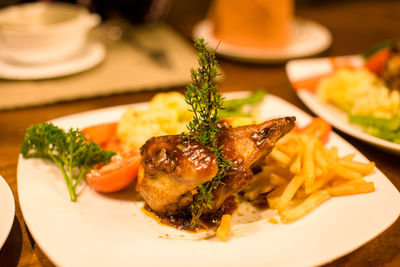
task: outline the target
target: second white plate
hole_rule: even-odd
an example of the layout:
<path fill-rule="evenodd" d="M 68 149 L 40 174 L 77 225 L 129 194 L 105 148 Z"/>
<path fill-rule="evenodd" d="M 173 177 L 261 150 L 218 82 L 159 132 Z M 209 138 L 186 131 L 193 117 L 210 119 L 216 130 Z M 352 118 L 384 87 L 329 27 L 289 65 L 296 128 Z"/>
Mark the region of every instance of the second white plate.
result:
<path fill-rule="evenodd" d="M 349 56 L 332 58 L 320 58 L 314 59 L 294 60 L 287 63 L 286 68 L 288 77 L 299 97 L 307 107 L 311 109 L 314 113 L 323 118 L 335 127 L 345 133 L 375 146 L 379 148 L 395 154 L 400 154 L 400 145 L 383 139 L 372 136 L 364 132 L 361 127 L 355 124 L 349 123 L 347 114 L 334 106 L 318 99 L 315 93 L 309 90 L 302 88 L 295 88 L 294 84 L 298 81 L 303 79 L 315 77 L 328 73 L 331 73 L 333 68 L 332 62 L 334 61 L 340 63 L 342 61 L 354 66 L 360 66 L 364 60 L 358 54 L 353 56 Z"/>

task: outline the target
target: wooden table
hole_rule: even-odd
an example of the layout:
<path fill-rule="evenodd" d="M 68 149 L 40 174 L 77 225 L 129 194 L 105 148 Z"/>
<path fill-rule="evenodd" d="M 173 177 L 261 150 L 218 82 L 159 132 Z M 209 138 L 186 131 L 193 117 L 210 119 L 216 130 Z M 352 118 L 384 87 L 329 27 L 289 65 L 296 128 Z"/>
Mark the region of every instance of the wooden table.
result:
<path fill-rule="evenodd" d="M 25 129 L 30 125 L 74 113 L 115 105 L 132 103 L 149 100 L 157 91 L 152 92 L 134 93 L 96 98 L 31 108 L 0 112 L 0 172 L 5 178 L 14 193 L 16 205 L 16 214 L 11 232 L 5 244 L 0 252 L 0 266 L 52 266 L 51 262 L 41 251 L 31 236 L 25 224 L 19 205 L 18 198 L 16 169 L 20 145 L 22 141 Z M 400 1 L 380 1 L 308 1 L 298 5 L 296 12 L 298 16 L 312 19 L 325 25 L 331 30 L 334 40 L 332 45 L 322 56 L 331 56 L 353 54 L 365 51 L 371 45 L 386 39 L 400 36 Z M 220 59 L 220 64 L 226 77 L 220 86 L 220 91 L 252 90 L 256 88 L 265 88 L 269 93 L 277 95 L 312 114 L 300 101 L 292 89 L 285 74 L 284 65 L 254 65 L 241 63 Z M 327 265 L 332 266 L 400 266 L 400 219 L 380 235 L 361 247 Z M 376 162 L 376 165 L 392 182 L 400 191 L 400 157 L 391 155 L 379 150 L 349 136 L 338 133 L 362 152 L 369 159 Z M 191 27 L 205 14 L 186 6 L 188 12 L 180 12 L 185 15 L 179 21 L 176 17 L 169 19 L 185 37 L 190 38 Z M 172 89 L 183 91 L 184 87 Z"/>

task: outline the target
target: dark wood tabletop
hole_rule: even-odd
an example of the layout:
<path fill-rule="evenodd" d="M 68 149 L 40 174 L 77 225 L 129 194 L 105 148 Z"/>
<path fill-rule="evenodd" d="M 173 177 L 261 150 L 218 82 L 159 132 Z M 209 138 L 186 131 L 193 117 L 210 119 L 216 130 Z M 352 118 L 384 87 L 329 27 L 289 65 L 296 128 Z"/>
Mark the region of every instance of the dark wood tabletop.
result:
<path fill-rule="evenodd" d="M 20 147 L 26 128 L 30 125 L 66 115 L 110 106 L 147 101 L 155 94 L 161 91 L 157 91 L 131 93 L 66 102 L 43 106 L 4 111 L 0 111 L 0 172 L 10 186 L 15 197 L 16 213 L 10 234 L 0 252 L 0 266 L 53 266 L 50 261 L 37 245 L 27 229 L 18 201 L 17 175 L 16 171 Z M 371 1 L 302 1 L 297 4 L 296 11 L 296 16 L 312 19 L 328 27 L 333 35 L 333 42 L 330 48 L 319 56 L 335 56 L 356 54 L 366 50 L 372 45 L 389 38 L 400 37 L 400 1 L 385 1 L 381 0 Z M 285 72 L 284 64 L 275 65 L 242 63 L 220 58 L 219 62 L 224 74 L 224 78 L 219 87 L 222 92 L 249 90 L 263 88 L 268 92 L 284 99 L 312 115 L 313 114 L 299 99 L 290 85 Z M 382 233 L 354 251 L 326 265 L 327 266 L 400 266 L 400 220 L 397 221 Z M 370 160 L 375 162 L 377 167 L 388 177 L 398 190 L 400 190 L 400 157 L 389 154 L 336 130 L 343 137 L 354 146 Z M 203 1 L 177 1 L 173 3 L 168 20 L 182 35 L 190 41 L 191 30 L 194 24 L 205 16 L 206 4 L 189 5 L 190 3 Z M 184 87 L 168 89 L 184 92 Z"/>

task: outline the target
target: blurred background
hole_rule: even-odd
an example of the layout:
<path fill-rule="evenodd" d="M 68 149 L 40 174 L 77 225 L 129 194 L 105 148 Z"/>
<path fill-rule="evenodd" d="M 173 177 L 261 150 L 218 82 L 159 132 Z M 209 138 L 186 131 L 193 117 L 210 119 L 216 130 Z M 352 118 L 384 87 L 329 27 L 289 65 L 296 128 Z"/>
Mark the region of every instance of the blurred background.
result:
<path fill-rule="evenodd" d="M 24 0 L 0 0 L 0 8 L 17 4 L 31 2 L 65 2 L 78 4 L 87 7 L 92 11 L 100 14 L 103 19 L 115 18 L 117 16 L 121 16 L 133 23 L 141 23 L 156 20 L 162 18 L 171 21 L 191 16 L 195 13 L 197 18 L 206 16 L 207 12 L 212 0 L 193 1 L 181 0 L 44 0 L 40 1 Z M 370 0 L 295 0 L 295 7 L 300 8 L 307 6 L 336 5 L 347 2 L 379 2 L 379 0 L 372 1 Z"/>
<path fill-rule="evenodd" d="M 215 1 L 209 0 L 197 1 L 175 0 L 82 0 L 68 1 L 44 0 L 38 2 L 68 3 L 83 7 L 90 12 L 100 15 L 101 21 L 92 23 L 90 27 L 91 33 L 87 41 L 83 42 L 82 49 L 56 62 L 44 61 L 36 65 L 31 62 L 16 62 L 4 48 L 0 49 L 0 85 L 3 89 L 0 96 L 8 96 L 10 100 L 0 104 L 0 109 L 16 108 L 120 93 L 181 87 L 190 80 L 189 70 L 196 62 L 196 56 L 191 45 L 191 39 L 196 35 L 195 30 L 199 23 L 210 17 L 215 24 L 229 23 L 225 28 L 242 26 L 244 34 L 250 29 L 260 30 L 260 34 L 253 34 L 257 40 L 285 32 L 274 26 L 274 20 L 281 19 L 278 14 L 271 14 L 271 20 L 263 19 L 269 15 L 259 16 L 252 22 L 244 17 L 238 22 L 228 16 L 224 20 L 222 14 L 232 6 L 247 5 L 240 1 Z M 267 54 L 260 50 L 255 54 L 250 50 L 237 49 L 233 51 L 229 46 L 228 38 L 236 31 L 221 32 L 219 36 L 211 34 L 206 24 L 196 36 L 208 35 L 215 42 L 210 42 L 210 46 L 215 48 L 218 40 L 227 41 L 217 49 L 218 56 L 228 64 L 221 71 L 227 70 L 232 62 L 246 63 L 251 68 L 258 68 L 249 64 L 260 63 L 274 71 L 284 66 L 285 62 L 292 58 L 316 56 L 329 56 L 355 54 L 368 50 L 373 44 L 396 36 L 392 27 L 396 21 L 398 10 L 394 9 L 389 12 L 387 6 L 397 1 L 385 1 L 386 6 L 380 5 L 381 1 L 367 0 L 310 0 L 282 1 L 252 1 L 254 7 L 260 3 L 279 6 L 285 3 L 289 3 L 289 18 L 305 18 L 306 22 L 298 20 L 295 29 L 296 40 L 292 41 L 297 47 L 283 46 L 281 50 L 266 50 Z M 20 54 L 32 52 L 34 42 L 30 39 L 17 39 L 8 48 L 23 61 L 27 58 Z M 50 46 L 48 41 L 38 40 L 36 58 L 49 53 Z M 0 0 L 0 9 L 19 4 L 38 1 Z M 219 16 L 209 15 L 213 2 L 218 2 L 227 9 L 219 11 Z M 364 19 L 369 19 L 369 29 L 362 30 L 365 26 Z M 272 79 L 271 84 L 280 84 L 282 81 Z M 41 43 L 49 46 L 40 51 Z M 234 37 L 238 40 L 243 37 L 239 33 Z M 2 36 L 0 45 L 7 45 Z M 262 23 L 270 27 L 258 26 Z M 391 25 L 383 28 L 379 25 Z M 64 36 L 66 41 L 72 39 Z M 374 34 L 368 34 L 373 29 Z"/>

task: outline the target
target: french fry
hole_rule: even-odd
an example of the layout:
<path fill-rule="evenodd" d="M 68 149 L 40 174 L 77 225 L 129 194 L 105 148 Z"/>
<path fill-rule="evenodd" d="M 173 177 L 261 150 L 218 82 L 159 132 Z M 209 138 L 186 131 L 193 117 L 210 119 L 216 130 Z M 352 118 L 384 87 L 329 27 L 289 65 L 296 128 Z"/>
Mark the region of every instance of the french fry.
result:
<path fill-rule="evenodd" d="M 290 201 L 294 196 L 296 192 L 304 182 L 304 176 L 301 174 L 296 174 L 291 180 L 286 187 L 282 194 L 279 198 L 277 205 L 277 209 L 278 211 L 282 210 L 286 208 Z"/>
<path fill-rule="evenodd" d="M 322 143 L 318 142 L 317 141 L 317 146 L 315 150 L 315 159 L 317 166 L 321 169 L 323 173 L 327 173 L 328 171 L 328 163 L 325 156 L 323 152 L 321 152 L 325 149 L 322 147 Z"/>
<path fill-rule="evenodd" d="M 375 164 L 376 163 L 372 162 L 365 163 L 354 161 L 355 160 L 347 161 L 342 158 L 342 159 L 339 160 L 340 165 L 348 169 L 359 173 L 362 175 L 366 175 L 371 174 L 375 166 Z"/>
<path fill-rule="evenodd" d="M 314 192 L 322 188 L 330 182 L 331 182 L 334 177 L 334 174 L 331 172 L 330 172 L 325 175 L 321 176 L 320 175 L 309 189 L 310 192 Z"/>
<path fill-rule="evenodd" d="M 245 197 L 252 200 L 256 199 L 266 192 L 270 191 L 266 196 L 269 207 L 277 210 L 282 222 L 287 223 L 298 219 L 307 214 L 332 196 L 340 196 L 373 192 L 375 189 L 374 183 L 365 181 L 364 176 L 371 174 L 375 167 L 375 162 L 369 162 L 365 163 L 354 160 L 355 152 L 344 156 L 339 156 L 338 151 L 338 147 L 334 146 L 326 148 L 320 140 L 311 135 L 307 135 L 291 132 L 278 142 L 273 150 L 266 159 L 267 167 L 263 167 L 264 176 L 261 183 L 260 181 L 247 187 L 245 191 Z M 256 174 L 256 182 L 259 177 Z M 262 199 L 265 201 L 264 194 Z"/>
<path fill-rule="evenodd" d="M 293 172 L 292 174 L 287 166 L 280 166 L 280 167 L 274 170 L 271 174 L 273 173 L 283 178 L 287 181 L 289 181 L 293 176 Z"/>
<path fill-rule="evenodd" d="M 345 156 L 340 158 L 340 161 L 352 161 L 355 156 L 355 153 L 351 153 L 353 154 L 349 154 Z"/>
<path fill-rule="evenodd" d="M 276 147 L 270 152 L 272 153 L 268 154 L 279 163 L 284 165 L 288 165 L 292 159 L 288 156 L 283 152 Z"/>
<path fill-rule="evenodd" d="M 300 173 L 302 166 L 303 150 L 300 150 L 295 156 L 294 160 L 290 166 L 290 171 L 295 174 L 296 174 Z"/>
<path fill-rule="evenodd" d="M 272 209 L 277 209 L 278 204 L 280 199 L 280 197 L 282 193 L 285 189 L 287 185 L 288 184 L 285 184 L 275 189 L 270 193 L 267 196 L 268 206 Z"/>
<path fill-rule="evenodd" d="M 305 192 L 303 188 L 299 188 L 296 192 L 295 196 L 294 197 L 294 198 L 299 199 L 304 199 L 308 196 Z"/>
<path fill-rule="evenodd" d="M 271 173 L 269 177 L 269 182 L 273 185 L 277 187 L 282 185 L 286 183 L 287 183 L 287 179 L 286 179 L 279 175 L 274 173 Z"/>
<path fill-rule="evenodd" d="M 289 223 L 294 221 L 302 217 L 310 212 L 320 205 L 322 203 L 330 198 L 330 197 L 329 193 L 325 190 L 320 190 L 313 193 L 308 197 L 302 203 L 295 207 L 290 209 L 284 210 L 280 212 L 281 220 L 284 223 Z"/>
<path fill-rule="evenodd" d="M 345 167 L 339 163 L 334 163 L 332 166 L 331 171 L 336 175 L 342 178 L 352 180 L 361 180 L 363 177 L 360 173 L 353 171 Z"/>
<path fill-rule="evenodd" d="M 315 173 L 314 154 L 316 139 L 311 137 L 305 145 L 304 152 L 303 173 L 305 181 L 305 193 L 308 194 L 311 192 L 310 189 L 315 180 Z"/>
<path fill-rule="evenodd" d="M 251 181 L 243 190 L 245 192 L 247 192 L 252 191 L 261 186 L 264 186 L 269 183 L 269 177 L 272 171 L 276 169 L 276 167 L 274 166 L 269 166 L 269 168 L 265 168 L 264 170 L 259 173 L 256 174 Z"/>
<path fill-rule="evenodd" d="M 219 226 L 216 231 L 216 235 L 221 241 L 225 241 L 228 239 L 231 226 L 231 215 L 229 214 L 224 214 L 221 219 L 221 222 Z"/>
<path fill-rule="evenodd" d="M 275 165 L 267 165 L 262 167 L 262 171 L 260 171 L 268 176 L 269 175 L 273 172 L 274 172 L 278 171 L 282 169 L 282 167 Z"/>
<path fill-rule="evenodd" d="M 337 182 L 335 183 L 331 186 L 326 189 L 331 196 L 341 196 L 357 194 L 374 192 L 375 188 L 374 183 L 372 182 L 368 182 L 364 180 L 354 180 L 356 181 Z"/>
<path fill-rule="evenodd" d="M 324 172 L 319 166 L 315 165 L 316 166 L 315 169 L 315 177 L 321 176 L 325 173 Z"/>
<path fill-rule="evenodd" d="M 274 224 L 278 224 L 279 223 L 277 219 L 273 218 L 268 219 L 268 222 Z"/>
<path fill-rule="evenodd" d="M 252 201 L 257 198 L 260 194 L 266 193 L 271 191 L 276 187 L 271 184 L 265 184 L 267 185 L 257 187 L 252 190 L 245 193 L 244 196 L 246 200 Z"/>
<path fill-rule="evenodd" d="M 292 141 L 287 143 L 284 145 L 279 145 L 279 150 L 280 150 L 286 154 L 286 155 L 290 156 L 295 155 L 298 151 L 299 150 L 297 146 L 296 147 L 297 140 L 292 140 Z"/>
<path fill-rule="evenodd" d="M 281 147 L 291 146 L 293 144 L 297 144 L 298 142 L 298 136 L 297 134 L 293 134 L 293 132 L 288 134 L 287 134 L 282 137 L 282 138 L 278 140 L 277 145 Z"/>
<path fill-rule="evenodd" d="M 325 151 L 328 161 L 333 162 L 337 160 L 338 156 L 338 148 L 334 146 L 329 149 L 325 149 Z"/>

